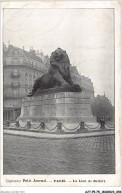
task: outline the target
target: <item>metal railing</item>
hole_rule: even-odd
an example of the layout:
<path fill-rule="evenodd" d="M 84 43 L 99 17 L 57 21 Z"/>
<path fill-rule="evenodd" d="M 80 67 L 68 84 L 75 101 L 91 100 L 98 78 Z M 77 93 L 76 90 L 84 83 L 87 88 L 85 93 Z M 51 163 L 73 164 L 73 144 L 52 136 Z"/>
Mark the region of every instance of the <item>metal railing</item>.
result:
<path fill-rule="evenodd" d="M 42 122 L 37 125 L 36 123 L 36 125 L 31 123 L 31 121 L 27 121 L 26 124 L 22 124 L 22 122 L 18 121 L 14 122 L 16 123 L 11 123 L 8 121 L 7 120 L 4 124 L 4 128 L 11 129 L 17 129 L 26 130 L 30 130 L 34 129 L 36 131 L 41 132 L 45 132 L 47 131 L 57 133 L 64 133 L 68 131 L 69 132 L 70 130 L 70 134 L 72 132 L 82 132 L 80 133 L 84 132 L 88 132 L 88 130 L 95 130 L 99 129 L 104 130 L 113 130 L 115 127 L 111 125 L 106 124 L 105 121 L 101 121 L 97 126 L 91 127 L 92 126 L 87 124 L 83 121 L 81 121 L 77 126 L 73 128 L 69 128 L 65 126 L 66 125 L 60 122 L 57 122 L 56 126 L 52 128 L 50 128 L 43 122 Z"/>

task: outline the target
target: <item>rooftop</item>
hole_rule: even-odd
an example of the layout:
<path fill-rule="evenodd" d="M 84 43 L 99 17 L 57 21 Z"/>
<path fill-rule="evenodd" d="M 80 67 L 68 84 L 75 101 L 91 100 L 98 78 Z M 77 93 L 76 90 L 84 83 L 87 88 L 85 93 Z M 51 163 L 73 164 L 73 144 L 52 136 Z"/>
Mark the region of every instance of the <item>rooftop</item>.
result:
<path fill-rule="evenodd" d="M 42 59 L 35 54 L 35 50 L 32 50 L 28 51 L 24 50 L 24 47 L 23 49 L 16 47 L 12 45 L 8 45 L 10 46 L 6 47 L 6 50 L 4 46 L 3 54 L 5 57 L 11 55 L 17 55 L 21 56 L 19 55 L 30 58 L 31 59 L 35 60 L 41 63 L 42 63 Z"/>

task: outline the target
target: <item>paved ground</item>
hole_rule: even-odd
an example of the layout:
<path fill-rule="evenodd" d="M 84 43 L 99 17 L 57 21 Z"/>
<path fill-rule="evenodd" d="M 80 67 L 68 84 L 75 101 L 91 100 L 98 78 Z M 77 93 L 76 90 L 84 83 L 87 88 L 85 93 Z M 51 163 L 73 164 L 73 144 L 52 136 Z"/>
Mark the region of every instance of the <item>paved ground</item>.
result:
<path fill-rule="evenodd" d="M 3 167 L 4 169 L 4 174 L 115 174 L 115 155 L 114 146 L 115 144 L 114 139 L 114 135 L 105 136 L 89 137 L 74 139 L 41 139 L 26 137 L 9 135 L 5 134 L 4 137 L 4 163 Z"/>

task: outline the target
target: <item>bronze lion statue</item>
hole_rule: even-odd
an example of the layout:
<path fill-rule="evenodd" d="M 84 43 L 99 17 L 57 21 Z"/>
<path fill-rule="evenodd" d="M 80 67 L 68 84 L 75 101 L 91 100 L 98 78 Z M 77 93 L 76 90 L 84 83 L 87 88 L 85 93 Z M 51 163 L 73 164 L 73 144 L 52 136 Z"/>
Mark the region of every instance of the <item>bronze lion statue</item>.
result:
<path fill-rule="evenodd" d="M 69 58 L 67 54 L 63 49 L 59 48 L 52 52 L 52 53 L 50 57 L 50 67 L 47 73 L 46 73 L 41 77 L 35 80 L 32 90 L 26 95 L 29 96 L 33 96 L 34 94 L 38 89 L 43 90 L 51 88 L 69 88 L 71 87 L 75 89 L 72 91 L 76 91 L 81 92 L 81 89 L 79 85 L 73 83 L 71 76 L 70 69 L 70 62 Z"/>

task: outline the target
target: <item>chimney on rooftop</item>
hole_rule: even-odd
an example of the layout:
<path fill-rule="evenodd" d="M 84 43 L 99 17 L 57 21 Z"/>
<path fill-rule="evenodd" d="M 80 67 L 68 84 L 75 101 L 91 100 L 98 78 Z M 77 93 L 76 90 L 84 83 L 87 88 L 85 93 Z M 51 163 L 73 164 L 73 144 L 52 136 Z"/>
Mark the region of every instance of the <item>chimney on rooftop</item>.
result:
<path fill-rule="evenodd" d="M 30 51 L 29 52 L 33 55 L 35 55 L 35 50 L 34 50 L 30 48 Z"/>
<path fill-rule="evenodd" d="M 10 46 L 10 39 L 8 42 L 8 46 Z"/>

